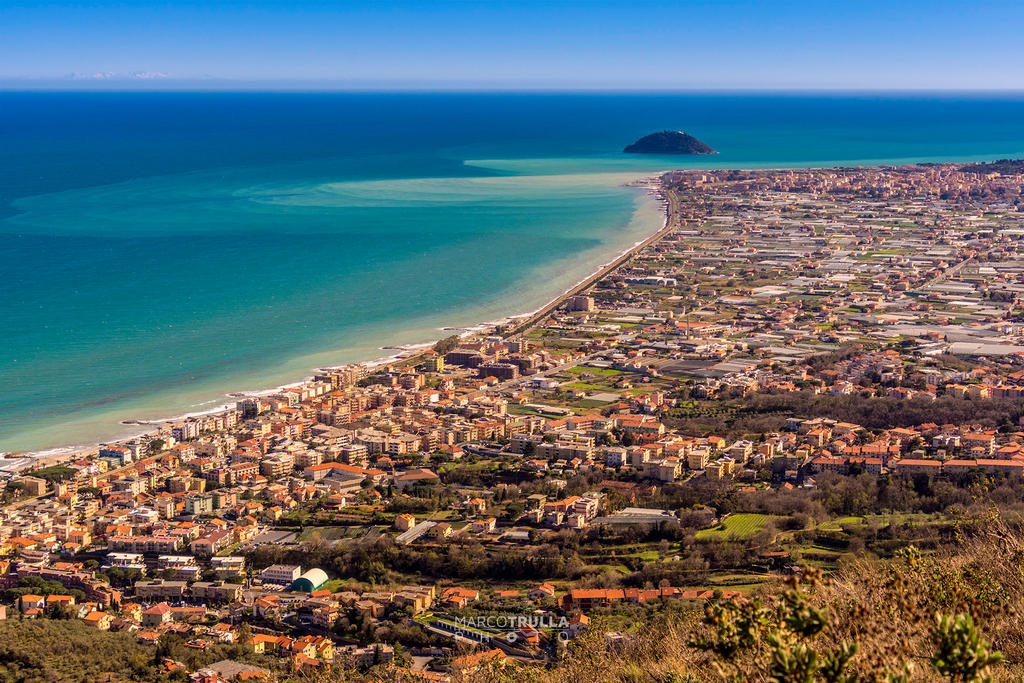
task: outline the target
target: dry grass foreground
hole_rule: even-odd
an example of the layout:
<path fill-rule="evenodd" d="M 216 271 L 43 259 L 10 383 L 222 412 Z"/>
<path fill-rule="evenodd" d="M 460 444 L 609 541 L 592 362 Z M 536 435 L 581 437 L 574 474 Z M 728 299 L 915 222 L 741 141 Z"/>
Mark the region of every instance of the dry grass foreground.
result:
<path fill-rule="evenodd" d="M 782 683 L 905 681 L 1023 681 L 1024 673 L 1024 534 L 1009 528 L 994 512 L 985 518 L 962 523 L 957 544 L 926 557 L 909 547 L 890 560 L 860 559 L 829 579 L 809 570 L 803 577 L 767 587 L 751 599 L 709 607 L 704 617 L 666 619 L 639 628 L 624 646 L 609 650 L 599 624 L 571 647 L 558 667 L 542 670 L 493 663 L 473 671 L 456 672 L 453 680 L 470 682 L 529 681 L 560 683 L 567 681 L 614 681 L 670 683 L 717 681 L 770 681 Z"/>

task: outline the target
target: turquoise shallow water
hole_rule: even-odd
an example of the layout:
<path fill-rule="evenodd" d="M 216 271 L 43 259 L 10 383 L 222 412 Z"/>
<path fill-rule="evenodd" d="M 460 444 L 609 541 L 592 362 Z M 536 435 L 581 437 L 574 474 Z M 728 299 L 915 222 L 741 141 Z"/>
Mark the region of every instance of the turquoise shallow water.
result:
<path fill-rule="evenodd" d="M 378 347 L 441 337 L 440 327 L 466 325 L 533 309 L 662 224 L 657 206 L 626 181 L 674 166 L 797 166 L 1024 156 L 1024 100 L 1014 97 L 898 97 L 487 95 L 44 94 L 0 93 L 0 335 L 0 451 L 92 443 L 119 433 L 123 418 L 152 419 L 216 406 L 228 391 L 259 389 L 298 379 L 314 367 L 386 355 Z M 666 159 L 622 156 L 617 149 L 648 131 L 667 127 L 687 129 L 722 152 L 714 157 Z"/>
<path fill-rule="evenodd" d="M 187 174 L 37 196 L 14 202 L 21 213 L 7 219 L 9 227 L 35 233 L 30 243 L 60 243 L 64 256 L 37 267 L 23 283 L 34 295 L 6 305 L 10 333 L 32 352 L 6 367 L 11 405 L 68 405 L 68 389 L 76 393 L 75 412 L 62 430 L 101 438 L 118 419 L 159 417 L 185 410 L 201 410 L 228 390 L 263 388 L 302 377 L 317 365 L 380 357 L 380 345 L 416 342 L 441 336 L 440 326 L 468 324 L 534 308 L 661 223 L 661 215 L 637 189 L 622 187 L 633 175 L 455 178 L 245 186 L 243 180 Z M 27 437 L 28 447 L 49 442 L 54 429 L 43 419 L 37 441 Z M 58 316 L 44 315 L 37 307 L 60 311 Z M 74 288 L 62 291 L 54 286 L 56 280 Z"/>

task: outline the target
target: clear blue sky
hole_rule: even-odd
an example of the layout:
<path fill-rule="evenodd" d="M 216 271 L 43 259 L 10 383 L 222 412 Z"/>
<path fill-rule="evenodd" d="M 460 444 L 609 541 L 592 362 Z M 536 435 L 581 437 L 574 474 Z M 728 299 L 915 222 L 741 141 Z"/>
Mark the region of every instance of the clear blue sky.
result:
<path fill-rule="evenodd" d="M 307 1 L 61 2 L 0 0 L 0 87 L 62 84 L 77 87 L 172 87 L 200 82 L 210 87 L 260 87 L 576 89 L 875 89 L 1024 89 L 1024 1 L 870 0 L 657 2 L 652 0 L 541 2 L 533 0 Z"/>

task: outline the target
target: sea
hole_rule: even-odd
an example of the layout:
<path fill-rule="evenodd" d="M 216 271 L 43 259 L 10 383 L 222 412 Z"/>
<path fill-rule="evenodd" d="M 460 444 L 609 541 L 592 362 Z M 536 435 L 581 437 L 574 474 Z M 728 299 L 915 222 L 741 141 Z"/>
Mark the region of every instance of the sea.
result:
<path fill-rule="evenodd" d="M 389 356 L 396 346 L 429 342 L 462 327 L 533 311 L 663 225 L 662 207 L 636 181 L 673 168 L 794 167 L 984 160 L 1024 156 L 1024 94 L 587 93 L 363 93 L 1 92 L 0 97 L 0 452 L 40 452 L 92 444 L 140 431 L 124 421 L 157 419 L 208 411 L 231 401 L 233 392 L 265 390 L 309 376 L 315 368 Z M 718 150 L 714 156 L 664 157 L 621 154 L 623 146 L 652 131 L 685 130 Z"/>

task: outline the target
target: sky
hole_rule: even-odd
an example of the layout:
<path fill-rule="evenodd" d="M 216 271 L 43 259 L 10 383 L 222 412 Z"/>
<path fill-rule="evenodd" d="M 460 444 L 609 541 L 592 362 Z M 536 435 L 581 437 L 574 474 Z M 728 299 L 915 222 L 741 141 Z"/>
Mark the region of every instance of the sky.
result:
<path fill-rule="evenodd" d="M 165 89 L 451 89 L 660 90 L 765 89 L 1024 90 L 1024 1 L 921 0 L 712 1 L 702 2 L 628 1 L 446 0 L 397 1 L 217 0 L 162 2 L 63 2 L 0 0 L 0 88 Z"/>

